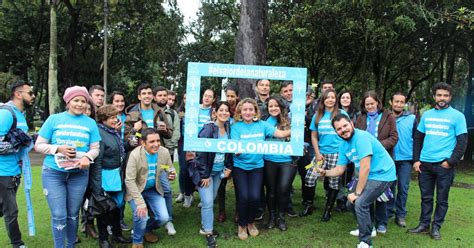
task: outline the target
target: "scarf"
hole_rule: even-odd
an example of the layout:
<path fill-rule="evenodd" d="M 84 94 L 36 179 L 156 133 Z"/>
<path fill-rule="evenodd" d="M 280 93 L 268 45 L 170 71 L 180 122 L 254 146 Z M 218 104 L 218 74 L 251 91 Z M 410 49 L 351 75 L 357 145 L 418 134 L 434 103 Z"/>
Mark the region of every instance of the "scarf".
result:
<path fill-rule="evenodd" d="M 376 131 L 377 125 L 377 119 L 379 114 L 378 111 L 374 111 L 376 112 L 369 112 L 368 111 L 367 116 L 368 121 L 367 128 L 366 132 L 367 131 L 373 135 L 373 136 L 377 136 L 375 135 L 377 131 L 377 129 Z"/>

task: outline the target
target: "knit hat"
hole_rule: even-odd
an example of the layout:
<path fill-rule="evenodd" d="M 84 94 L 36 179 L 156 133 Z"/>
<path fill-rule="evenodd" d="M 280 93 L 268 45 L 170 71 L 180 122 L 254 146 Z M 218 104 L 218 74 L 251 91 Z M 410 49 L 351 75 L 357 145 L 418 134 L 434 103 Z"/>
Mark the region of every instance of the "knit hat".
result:
<path fill-rule="evenodd" d="M 63 98 L 67 105 L 74 97 L 81 96 L 82 96 L 86 98 L 86 101 L 91 102 L 90 96 L 86 88 L 85 87 L 77 86 L 74 86 L 67 88 L 64 94 Z"/>

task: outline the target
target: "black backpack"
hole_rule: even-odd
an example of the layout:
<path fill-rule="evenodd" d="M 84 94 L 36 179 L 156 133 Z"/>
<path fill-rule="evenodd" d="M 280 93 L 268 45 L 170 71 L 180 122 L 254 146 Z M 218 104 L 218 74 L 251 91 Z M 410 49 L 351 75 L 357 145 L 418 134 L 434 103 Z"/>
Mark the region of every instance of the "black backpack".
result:
<path fill-rule="evenodd" d="M 15 149 L 19 149 L 19 148 L 28 146 L 32 140 L 33 139 L 22 130 L 16 127 L 17 125 L 17 120 L 16 115 L 11 107 L 5 104 L 0 104 L 0 109 L 6 109 L 11 113 L 13 118 L 13 122 L 8 132 L 5 136 L 5 137 L 4 141 L 9 142 Z"/>

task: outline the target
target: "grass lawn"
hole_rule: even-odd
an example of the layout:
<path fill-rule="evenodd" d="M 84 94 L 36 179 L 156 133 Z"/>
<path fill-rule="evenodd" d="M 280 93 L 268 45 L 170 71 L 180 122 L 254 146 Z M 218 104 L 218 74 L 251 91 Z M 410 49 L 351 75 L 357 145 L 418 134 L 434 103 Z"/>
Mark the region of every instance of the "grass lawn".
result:
<path fill-rule="evenodd" d="M 322 223 L 319 219 L 322 213 L 323 205 L 323 191 L 320 182 L 317 187 L 316 210 L 312 216 L 304 218 L 288 218 L 289 231 L 270 230 L 260 229 L 261 233 L 256 239 L 251 237 L 246 241 L 240 241 L 236 235 L 237 226 L 231 220 L 227 220 L 224 224 L 215 222 L 215 228 L 222 234 L 218 239 L 218 246 L 224 247 L 355 247 L 358 242 L 357 238 L 349 235 L 349 231 L 355 228 L 356 223 L 351 213 L 333 213 L 333 217 L 329 223 Z M 447 217 L 442 229 L 442 240 L 436 242 L 426 235 L 411 235 L 405 233 L 406 229 L 400 228 L 390 219 L 387 233 L 376 237 L 373 241 L 375 247 L 472 247 L 474 242 L 474 190 L 452 187 L 450 198 L 450 206 Z M 25 243 L 29 247 L 53 247 L 49 209 L 45 198 L 42 193 L 41 180 L 41 168 L 37 165 L 33 170 L 34 186 L 32 192 L 32 197 L 35 211 L 36 237 L 28 237 L 26 213 L 23 187 L 18 191 L 18 200 L 20 211 L 19 221 Z M 200 212 L 196 200 L 191 208 L 185 209 L 179 204 L 174 204 L 174 224 L 177 230 L 177 234 L 171 237 L 166 234 L 164 229 L 154 230 L 161 240 L 155 245 L 150 245 L 146 247 L 206 247 L 205 237 L 198 235 L 200 224 Z M 408 206 L 409 211 L 407 221 L 409 227 L 417 226 L 420 209 L 420 195 L 417 181 L 412 181 L 409 195 Z M 228 219 L 233 219 L 234 207 L 234 196 L 231 183 L 227 191 L 227 213 Z M 474 170 L 464 170 L 456 174 L 458 182 L 474 183 Z M 297 176 L 294 185 L 297 193 L 293 196 L 294 207 L 297 211 L 301 210 L 300 180 Z M 0 226 L 0 247 L 9 247 L 9 242 L 3 222 Z M 85 238 L 84 234 L 79 234 L 83 242 L 76 247 L 98 247 L 97 241 Z M 131 224 L 131 211 L 127 205 L 126 212 L 126 222 Z M 176 180 L 173 184 L 175 196 L 178 191 L 178 184 Z M 124 235 L 131 235 L 127 231 Z"/>

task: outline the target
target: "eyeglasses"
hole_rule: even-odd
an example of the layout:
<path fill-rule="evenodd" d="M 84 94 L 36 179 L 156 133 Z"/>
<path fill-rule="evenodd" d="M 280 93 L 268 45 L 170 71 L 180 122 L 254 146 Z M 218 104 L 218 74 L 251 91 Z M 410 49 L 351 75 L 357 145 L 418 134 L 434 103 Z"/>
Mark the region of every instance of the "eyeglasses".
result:
<path fill-rule="evenodd" d="M 35 95 L 33 91 L 20 91 L 18 92 L 25 93 L 26 93 L 30 95 L 30 96 L 34 96 Z"/>

